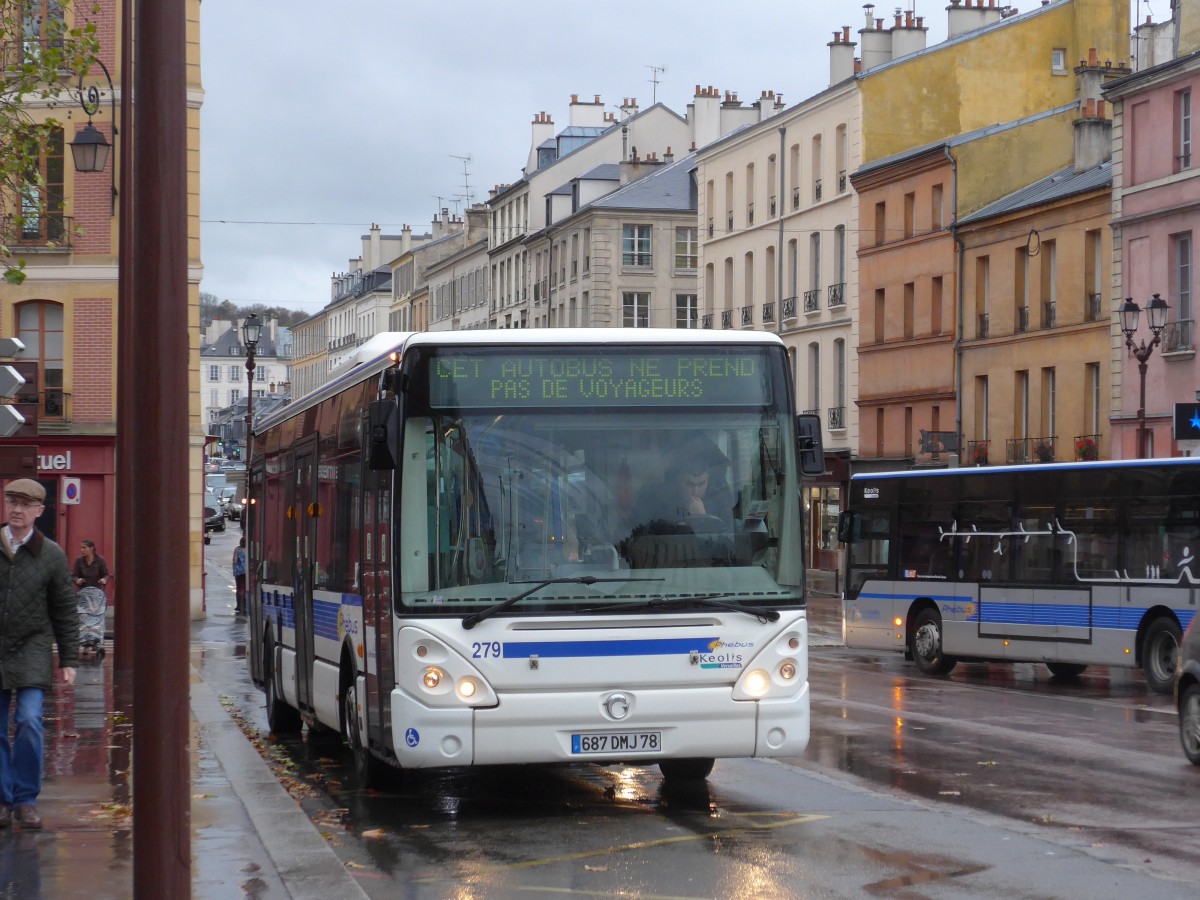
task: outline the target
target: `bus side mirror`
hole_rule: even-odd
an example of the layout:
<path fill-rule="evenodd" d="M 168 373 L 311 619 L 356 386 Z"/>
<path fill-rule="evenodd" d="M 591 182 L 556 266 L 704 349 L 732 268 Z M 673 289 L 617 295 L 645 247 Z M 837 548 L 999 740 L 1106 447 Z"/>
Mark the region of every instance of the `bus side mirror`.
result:
<path fill-rule="evenodd" d="M 801 473 L 806 476 L 818 476 L 825 473 L 820 416 L 813 414 L 799 414 L 796 418 L 797 448 Z"/>
<path fill-rule="evenodd" d="M 370 469 L 379 471 L 394 469 L 396 464 L 392 454 L 389 438 L 391 419 L 395 409 L 395 401 L 388 400 L 372 401 L 369 406 L 368 427 L 369 456 L 368 461 Z"/>
<path fill-rule="evenodd" d="M 839 542 L 849 544 L 853 542 L 855 538 L 855 528 L 857 517 L 853 512 L 846 510 L 839 513 L 837 528 L 837 538 Z"/>

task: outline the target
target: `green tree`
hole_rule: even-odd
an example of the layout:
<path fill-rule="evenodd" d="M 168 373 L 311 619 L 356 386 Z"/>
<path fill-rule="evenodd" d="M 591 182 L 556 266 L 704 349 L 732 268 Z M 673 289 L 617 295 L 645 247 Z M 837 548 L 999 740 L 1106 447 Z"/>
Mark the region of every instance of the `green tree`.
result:
<path fill-rule="evenodd" d="M 76 84 L 96 59 L 99 48 L 95 24 L 89 17 L 99 13 L 99 2 L 89 0 L 0 0 L 0 196 L 5 227 L 0 228 L 0 263 L 6 283 L 19 284 L 25 277 L 23 260 L 16 259 L 7 244 L 12 235 L 20 235 L 29 222 L 62 210 L 62 197 L 47 189 L 45 174 L 40 164 L 52 142 L 62 137 L 63 124 L 52 112 L 59 106 L 77 103 Z"/>

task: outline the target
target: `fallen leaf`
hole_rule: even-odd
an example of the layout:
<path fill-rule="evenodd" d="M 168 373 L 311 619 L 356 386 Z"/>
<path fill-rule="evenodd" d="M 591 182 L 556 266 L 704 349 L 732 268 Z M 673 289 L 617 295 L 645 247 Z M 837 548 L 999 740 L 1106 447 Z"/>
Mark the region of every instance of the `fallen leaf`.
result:
<path fill-rule="evenodd" d="M 208 794 L 193 794 L 191 798 L 195 800 L 208 799 L 213 799 L 216 795 Z"/>
<path fill-rule="evenodd" d="M 601 872 L 608 871 L 608 866 L 594 866 L 585 864 L 584 869 L 586 871 Z"/>
<path fill-rule="evenodd" d="M 372 839 L 380 839 L 386 837 L 386 833 L 382 828 L 377 828 L 362 832 L 360 837 Z"/>

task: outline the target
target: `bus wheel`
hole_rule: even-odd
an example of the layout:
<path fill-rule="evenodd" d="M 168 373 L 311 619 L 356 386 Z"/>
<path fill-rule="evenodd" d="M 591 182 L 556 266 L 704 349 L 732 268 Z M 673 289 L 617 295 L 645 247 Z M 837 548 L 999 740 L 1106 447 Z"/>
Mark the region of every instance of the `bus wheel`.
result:
<path fill-rule="evenodd" d="M 673 759 L 663 760 L 658 764 L 664 779 L 668 782 L 680 782 L 701 781 L 705 780 L 714 768 L 715 760 L 711 758 L 690 758 L 686 759 Z"/>
<path fill-rule="evenodd" d="M 383 766 L 362 743 L 359 726 L 357 688 L 355 679 L 352 674 L 344 674 L 342 680 L 342 721 L 343 735 L 350 749 L 357 778 L 363 788 L 379 787 L 383 774 Z"/>
<path fill-rule="evenodd" d="M 271 733 L 277 735 L 298 733 L 301 729 L 302 721 L 298 711 L 288 705 L 278 691 L 275 666 L 272 664 L 266 671 L 266 679 L 265 689 L 268 725 Z M 273 654 L 269 655 L 265 653 L 264 658 L 273 659 Z"/>
<path fill-rule="evenodd" d="M 939 676 L 948 674 L 955 667 L 957 660 L 944 655 L 942 644 L 942 621 L 937 609 L 927 608 L 919 612 L 914 623 L 911 652 L 914 660 L 920 671 L 926 674 Z"/>
<path fill-rule="evenodd" d="M 1200 684 L 1193 683 L 1184 689 L 1179 703 L 1181 743 L 1186 756 L 1194 765 L 1200 765 Z"/>
<path fill-rule="evenodd" d="M 1074 664 L 1068 663 L 1054 662 L 1045 664 L 1053 676 L 1064 678 L 1075 678 L 1082 674 L 1088 666 L 1084 664 Z"/>
<path fill-rule="evenodd" d="M 1172 617 L 1164 615 L 1154 620 L 1146 631 L 1142 652 L 1143 667 L 1149 688 L 1158 693 L 1169 694 L 1173 692 L 1176 666 L 1181 636 L 1180 627 Z"/>

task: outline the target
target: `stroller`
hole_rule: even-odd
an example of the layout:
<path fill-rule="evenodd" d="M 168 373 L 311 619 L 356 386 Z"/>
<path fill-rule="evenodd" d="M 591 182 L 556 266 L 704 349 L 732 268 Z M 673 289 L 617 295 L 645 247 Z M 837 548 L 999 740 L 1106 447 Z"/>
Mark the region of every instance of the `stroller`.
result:
<path fill-rule="evenodd" d="M 79 589 L 77 593 L 77 605 L 80 618 L 80 643 L 81 653 L 91 651 L 101 659 L 105 656 L 104 641 L 107 599 L 105 591 L 101 587 L 87 586 Z"/>

